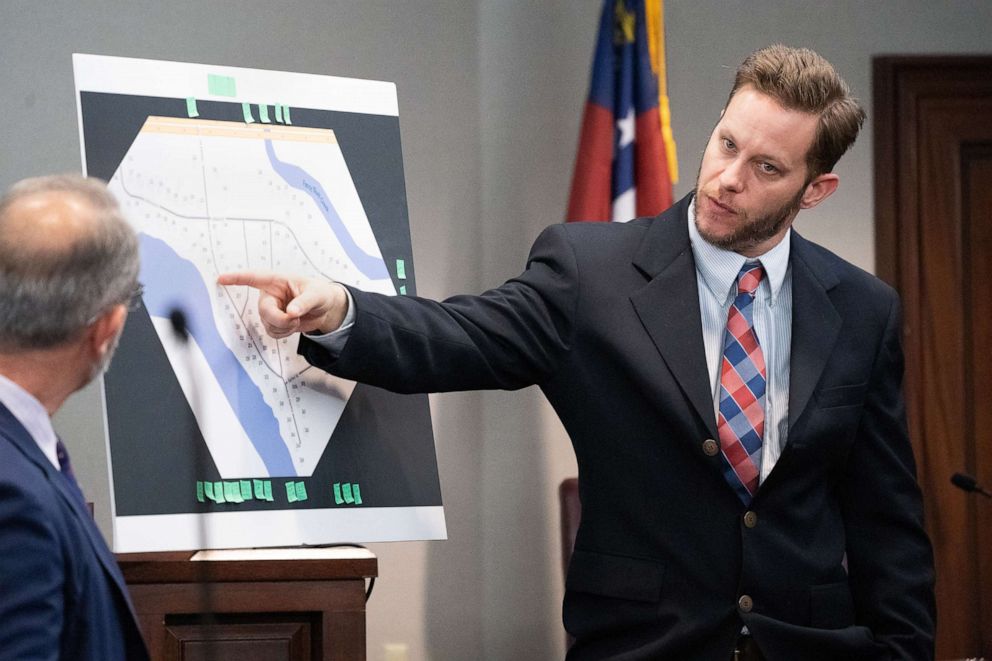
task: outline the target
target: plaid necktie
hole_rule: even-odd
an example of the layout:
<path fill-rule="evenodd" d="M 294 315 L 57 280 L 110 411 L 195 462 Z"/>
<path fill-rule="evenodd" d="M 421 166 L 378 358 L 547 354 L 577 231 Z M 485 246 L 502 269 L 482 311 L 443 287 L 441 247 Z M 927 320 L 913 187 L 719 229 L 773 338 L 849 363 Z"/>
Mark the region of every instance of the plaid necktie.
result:
<path fill-rule="evenodd" d="M 764 432 L 766 380 L 766 369 L 763 354 L 754 329 L 753 308 L 755 293 L 765 273 L 760 263 L 743 265 L 737 277 L 737 294 L 729 310 L 721 366 L 718 430 L 722 452 L 726 463 L 724 475 L 746 506 L 758 487 L 761 446 Z"/>
<path fill-rule="evenodd" d="M 75 477 L 66 447 L 61 439 L 57 439 L 56 450 L 57 457 L 62 475 L 69 484 L 70 489 L 85 507 L 86 501 Z"/>

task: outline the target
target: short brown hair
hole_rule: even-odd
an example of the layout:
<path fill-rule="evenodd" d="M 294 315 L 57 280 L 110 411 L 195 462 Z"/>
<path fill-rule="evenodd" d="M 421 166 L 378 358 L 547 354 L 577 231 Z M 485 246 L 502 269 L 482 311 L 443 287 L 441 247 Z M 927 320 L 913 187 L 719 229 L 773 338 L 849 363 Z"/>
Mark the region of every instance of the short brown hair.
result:
<path fill-rule="evenodd" d="M 738 90 L 749 85 L 760 93 L 770 96 L 785 108 L 817 115 L 819 119 L 814 140 L 806 156 L 808 182 L 821 174 L 830 172 L 841 157 L 854 142 L 865 119 L 865 112 L 857 100 L 851 96 L 847 85 L 829 62 L 812 50 L 775 44 L 751 53 L 737 69 L 733 87 L 728 98 L 728 104 Z"/>

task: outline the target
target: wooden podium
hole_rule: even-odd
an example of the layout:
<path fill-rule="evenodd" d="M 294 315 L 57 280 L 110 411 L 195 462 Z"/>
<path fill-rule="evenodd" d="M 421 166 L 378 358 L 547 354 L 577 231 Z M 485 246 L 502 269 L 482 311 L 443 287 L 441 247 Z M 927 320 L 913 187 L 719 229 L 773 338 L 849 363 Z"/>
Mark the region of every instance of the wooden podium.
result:
<path fill-rule="evenodd" d="M 348 661 L 365 659 L 365 579 L 377 576 L 377 558 L 365 548 L 310 548 L 123 554 L 117 556 L 153 661 Z"/>

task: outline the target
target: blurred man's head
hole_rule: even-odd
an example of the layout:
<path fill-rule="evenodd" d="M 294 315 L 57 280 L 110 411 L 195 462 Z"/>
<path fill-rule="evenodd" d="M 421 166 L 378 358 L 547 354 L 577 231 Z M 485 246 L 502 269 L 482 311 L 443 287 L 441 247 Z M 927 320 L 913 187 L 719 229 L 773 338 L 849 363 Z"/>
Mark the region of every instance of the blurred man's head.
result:
<path fill-rule="evenodd" d="M 45 352 L 67 351 L 80 364 L 66 364 L 66 372 L 78 371 L 86 374 L 66 374 L 66 378 L 83 378 L 80 387 L 108 363 L 127 314 L 127 305 L 138 288 L 139 253 L 136 234 L 120 213 L 117 203 L 101 181 L 73 175 L 31 178 L 15 184 L 0 200 L 0 356 L 38 355 Z"/>

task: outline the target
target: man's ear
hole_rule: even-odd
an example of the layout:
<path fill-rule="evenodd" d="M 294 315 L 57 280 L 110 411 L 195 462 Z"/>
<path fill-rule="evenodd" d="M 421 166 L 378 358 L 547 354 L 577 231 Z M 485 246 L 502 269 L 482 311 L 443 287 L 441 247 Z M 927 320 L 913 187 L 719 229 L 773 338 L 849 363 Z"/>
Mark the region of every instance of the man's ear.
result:
<path fill-rule="evenodd" d="M 813 208 L 832 194 L 837 188 L 839 184 L 839 178 L 836 174 L 830 173 L 826 173 L 818 176 L 811 181 L 805 188 L 800 204 L 800 208 L 805 209 Z"/>
<path fill-rule="evenodd" d="M 114 306 L 102 314 L 90 325 L 88 340 L 89 347 L 96 357 L 101 358 L 110 350 L 124 326 L 127 316 L 127 307 L 121 303 Z"/>

